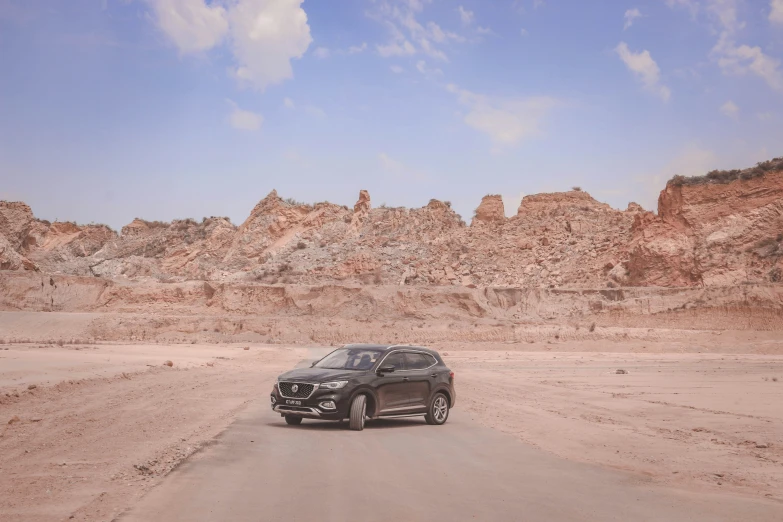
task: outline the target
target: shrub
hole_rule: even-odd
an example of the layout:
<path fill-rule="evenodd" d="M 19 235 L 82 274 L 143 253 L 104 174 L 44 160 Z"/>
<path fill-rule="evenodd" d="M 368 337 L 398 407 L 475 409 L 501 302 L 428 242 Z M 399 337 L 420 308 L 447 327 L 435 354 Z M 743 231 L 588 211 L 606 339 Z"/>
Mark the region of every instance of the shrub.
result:
<path fill-rule="evenodd" d="M 305 242 L 301 241 L 300 240 L 297 244 L 296 248 L 300 250 L 305 249 L 307 248 L 307 244 Z"/>
<path fill-rule="evenodd" d="M 742 170 L 737 169 L 727 170 L 713 170 L 702 176 L 685 177 L 680 175 L 676 175 L 666 184 L 671 184 L 676 186 L 704 184 L 709 183 L 722 184 L 729 183 L 738 179 L 747 180 L 763 176 L 768 172 L 783 170 L 783 157 L 761 162 L 754 167 Z"/>
<path fill-rule="evenodd" d="M 589 330 L 590 332 L 594 332 L 596 327 L 596 323 L 594 322 L 590 325 Z"/>
<path fill-rule="evenodd" d="M 582 188 L 578 186 L 573 186 L 572 189 L 572 191 L 581 192 L 582 190 Z"/>
<path fill-rule="evenodd" d="M 311 208 L 314 206 L 305 202 L 294 199 L 295 198 L 288 198 L 284 199 L 284 202 L 292 206 L 303 206 Z"/>

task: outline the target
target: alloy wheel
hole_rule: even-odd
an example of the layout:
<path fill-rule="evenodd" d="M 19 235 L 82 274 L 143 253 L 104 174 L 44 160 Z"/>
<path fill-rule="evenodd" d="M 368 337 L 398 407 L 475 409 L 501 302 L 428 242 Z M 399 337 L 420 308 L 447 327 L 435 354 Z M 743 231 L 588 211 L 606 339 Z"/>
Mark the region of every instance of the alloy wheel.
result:
<path fill-rule="evenodd" d="M 441 423 L 445 421 L 448 410 L 448 406 L 446 401 L 443 396 L 438 396 L 433 405 L 433 409 L 432 414 L 437 423 Z"/>

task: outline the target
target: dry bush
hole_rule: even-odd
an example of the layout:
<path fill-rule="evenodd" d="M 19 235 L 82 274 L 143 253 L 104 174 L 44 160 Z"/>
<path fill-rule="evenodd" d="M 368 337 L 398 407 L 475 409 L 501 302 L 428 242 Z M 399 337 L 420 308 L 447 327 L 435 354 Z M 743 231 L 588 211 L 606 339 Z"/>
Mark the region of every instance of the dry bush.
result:
<path fill-rule="evenodd" d="M 56 344 L 61 347 L 64 346 L 65 342 L 61 339 L 59 339 Z"/>
<path fill-rule="evenodd" d="M 573 186 L 572 189 L 572 191 L 581 192 L 582 190 L 582 188 L 578 186 Z"/>
<path fill-rule="evenodd" d="M 594 322 L 590 325 L 589 330 L 590 332 L 594 332 L 596 327 L 596 323 Z"/>
<path fill-rule="evenodd" d="M 6 340 L 4 338 L 0 338 L 0 345 L 2 345 L 6 344 Z"/>
<path fill-rule="evenodd" d="M 305 249 L 307 248 L 307 244 L 305 242 L 301 241 L 300 240 L 297 244 L 296 248 L 300 250 Z"/>

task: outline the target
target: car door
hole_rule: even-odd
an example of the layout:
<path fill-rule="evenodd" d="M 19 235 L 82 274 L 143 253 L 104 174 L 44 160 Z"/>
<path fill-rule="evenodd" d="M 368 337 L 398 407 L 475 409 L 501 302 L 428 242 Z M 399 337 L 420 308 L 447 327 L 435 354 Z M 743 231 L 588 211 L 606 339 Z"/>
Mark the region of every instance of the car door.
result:
<path fill-rule="evenodd" d="M 436 361 L 429 355 L 418 352 L 405 352 L 405 361 L 406 369 L 405 374 L 408 378 L 407 389 L 409 396 L 408 403 L 412 408 L 415 407 L 425 409 L 428 405 L 429 398 L 436 379 L 433 376 L 433 371 L 429 368 L 434 365 Z"/>
<path fill-rule="evenodd" d="M 385 357 L 382 361 L 379 366 L 393 366 L 395 371 L 377 376 L 375 380 L 379 405 L 378 406 L 379 413 L 383 414 L 402 410 L 406 408 L 409 399 L 408 394 L 408 379 L 405 371 L 405 364 L 404 357 L 402 352 L 394 352 Z"/>

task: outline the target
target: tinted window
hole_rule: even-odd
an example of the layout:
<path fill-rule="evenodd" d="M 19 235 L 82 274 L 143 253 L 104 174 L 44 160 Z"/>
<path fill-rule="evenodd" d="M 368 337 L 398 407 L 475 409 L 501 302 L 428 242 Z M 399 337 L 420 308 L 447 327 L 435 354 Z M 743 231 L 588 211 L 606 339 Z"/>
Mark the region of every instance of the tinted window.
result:
<path fill-rule="evenodd" d="M 435 362 L 434 358 L 428 355 L 417 353 L 406 353 L 405 356 L 406 363 L 406 367 L 408 370 L 425 369 L 433 365 Z"/>
<path fill-rule="evenodd" d="M 382 366 L 393 366 L 397 370 L 401 370 L 405 369 L 404 364 L 403 358 L 403 354 L 398 352 L 390 355 L 383 361 Z"/>
<path fill-rule="evenodd" d="M 370 370 L 381 354 L 379 350 L 363 349 L 339 349 L 333 352 L 317 363 L 314 367 L 332 369 L 363 370 Z"/>

